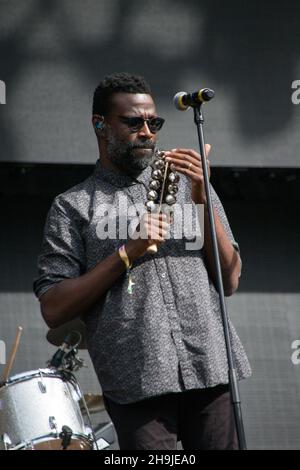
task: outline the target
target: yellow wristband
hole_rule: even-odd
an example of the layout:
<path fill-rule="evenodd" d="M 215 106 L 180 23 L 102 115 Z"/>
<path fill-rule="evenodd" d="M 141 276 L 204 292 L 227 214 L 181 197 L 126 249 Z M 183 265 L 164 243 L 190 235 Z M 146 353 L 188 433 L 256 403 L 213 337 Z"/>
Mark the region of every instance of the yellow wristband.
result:
<path fill-rule="evenodd" d="M 132 263 L 130 263 L 125 247 L 125 245 L 123 245 L 119 248 L 118 252 L 120 257 L 124 263 L 127 269 L 130 269 L 132 267 Z"/>

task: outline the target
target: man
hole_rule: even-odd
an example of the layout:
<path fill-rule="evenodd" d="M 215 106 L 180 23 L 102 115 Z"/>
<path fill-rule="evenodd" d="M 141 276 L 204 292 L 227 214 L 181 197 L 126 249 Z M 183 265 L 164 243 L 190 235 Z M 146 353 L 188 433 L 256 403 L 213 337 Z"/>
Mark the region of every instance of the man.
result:
<path fill-rule="evenodd" d="M 120 201 L 125 199 L 133 208 L 145 203 L 158 132 L 164 121 L 158 117 L 149 86 L 142 77 L 121 73 L 106 77 L 95 90 L 93 105 L 93 124 L 98 141 L 100 157 L 93 173 L 87 180 L 55 198 L 47 218 L 42 251 L 39 261 L 39 277 L 33 286 L 41 304 L 42 314 L 49 327 L 56 327 L 77 316 L 81 316 L 86 325 L 88 349 L 102 388 L 107 409 L 116 428 L 121 449 L 176 449 L 177 440 L 181 439 L 184 449 L 237 449 L 237 439 L 228 388 L 228 370 L 218 296 L 215 286 L 215 274 L 207 214 L 201 162 L 199 154 L 191 149 L 176 149 L 166 152 L 166 157 L 181 175 L 177 199 L 177 204 L 204 204 L 204 245 L 202 249 L 186 250 L 186 238 L 177 239 L 167 234 L 173 232 L 169 218 L 161 214 L 141 214 L 139 225 L 131 237 L 103 237 L 103 223 L 108 221 L 111 214 L 116 214 L 121 222 Z M 225 295 L 232 295 L 238 287 L 241 265 L 238 246 L 234 239 L 222 206 L 216 194 L 212 189 L 216 225 Z M 235 364 L 239 379 L 250 376 L 250 367 L 234 328 L 230 325 Z M 159 251 L 154 255 L 146 250 L 155 242 Z"/>

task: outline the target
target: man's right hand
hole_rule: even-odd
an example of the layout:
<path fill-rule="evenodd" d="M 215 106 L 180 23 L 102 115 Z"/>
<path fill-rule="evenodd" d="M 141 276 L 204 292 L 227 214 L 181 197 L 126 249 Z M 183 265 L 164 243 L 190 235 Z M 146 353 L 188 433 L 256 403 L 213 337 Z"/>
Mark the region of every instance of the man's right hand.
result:
<path fill-rule="evenodd" d="M 155 244 L 159 247 L 161 243 L 163 243 L 168 235 L 169 223 L 168 217 L 162 213 L 147 213 L 142 216 L 140 223 L 133 234 L 132 239 L 127 242 L 125 246 L 126 247 L 126 251 L 130 261 L 131 262 L 138 258 L 146 253 L 149 246 Z"/>

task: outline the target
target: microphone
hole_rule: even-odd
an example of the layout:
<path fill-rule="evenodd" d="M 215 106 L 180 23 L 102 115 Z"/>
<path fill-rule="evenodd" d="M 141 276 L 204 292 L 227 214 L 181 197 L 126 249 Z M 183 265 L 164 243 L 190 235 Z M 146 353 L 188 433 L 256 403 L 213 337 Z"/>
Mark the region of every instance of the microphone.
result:
<path fill-rule="evenodd" d="M 214 91 L 208 88 L 203 88 L 203 89 L 196 91 L 192 93 L 180 92 L 176 93 L 173 99 L 174 104 L 177 109 L 183 111 L 187 110 L 192 106 L 198 106 L 204 102 L 210 101 L 215 95 Z"/>
<path fill-rule="evenodd" d="M 59 348 L 55 353 L 49 363 L 49 367 L 53 367 L 58 368 L 62 363 L 62 361 L 67 349 L 68 349 L 71 344 L 71 333 L 69 333 L 65 338 L 63 342 Z"/>

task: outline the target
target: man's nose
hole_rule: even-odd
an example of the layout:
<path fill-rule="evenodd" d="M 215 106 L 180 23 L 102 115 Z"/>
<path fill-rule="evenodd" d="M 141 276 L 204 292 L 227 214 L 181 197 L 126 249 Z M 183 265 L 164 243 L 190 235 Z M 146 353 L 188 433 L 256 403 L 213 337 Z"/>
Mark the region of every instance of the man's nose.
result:
<path fill-rule="evenodd" d="M 146 137 L 150 138 L 149 137 L 153 136 L 153 133 L 150 131 L 147 121 L 144 121 L 143 127 L 140 129 L 139 134 L 141 136 Z"/>

